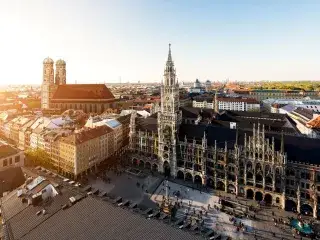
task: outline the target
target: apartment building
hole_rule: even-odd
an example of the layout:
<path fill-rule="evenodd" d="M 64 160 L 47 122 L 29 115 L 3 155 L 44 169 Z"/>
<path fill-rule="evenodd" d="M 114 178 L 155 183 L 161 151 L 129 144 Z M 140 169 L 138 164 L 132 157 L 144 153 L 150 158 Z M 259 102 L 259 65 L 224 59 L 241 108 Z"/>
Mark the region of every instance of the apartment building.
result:
<path fill-rule="evenodd" d="M 77 178 L 78 176 L 96 168 L 99 163 L 106 159 L 114 153 L 118 149 L 117 142 L 117 133 L 111 128 L 105 125 L 92 128 L 85 128 L 76 131 L 72 134 L 66 137 L 61 137 L 59 141 L 59 150 L 60 154 L 59 167 L 59 171 L 71 178 Z"/>
<path fill-rule="evenodd" d="M 224 97 L 219 97 L 217 98 L 218 104 L 218 109 L 221 110 L 243 111 L 260 111 L 260 105 L 258 101 L 254 99 L 250 98 L 244 98 Z M 198 108 L 202 108 L 215 109 L 215 102 L 216 100 L 211 98 L 203 99 L 200 98 L 193 101 L 192 106 Z"/>
<path fill-rule="evenodd" d="M 20 167 L 24 165 L 24 152 L 7 144 L 4 142 L 0 142 L 0 171 L 10 167 Z"/>

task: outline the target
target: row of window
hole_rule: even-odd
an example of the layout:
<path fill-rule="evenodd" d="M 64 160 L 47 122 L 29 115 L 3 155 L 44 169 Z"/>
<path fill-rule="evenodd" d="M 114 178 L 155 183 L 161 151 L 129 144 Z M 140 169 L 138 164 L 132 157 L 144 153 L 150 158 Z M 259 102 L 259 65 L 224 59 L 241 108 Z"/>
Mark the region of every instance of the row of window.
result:
<path fill-rule="evenodd" d="M 13 160 L 15 164 L 16 163 L 19 163 L 20 161 L 20 156 L 15 156 L 17 157 L 12 158 L 14 157 L 8 159 L 4 159 L 2 162 L 2 166 L 4 167 L 8 166 L 13 165 Z"/>

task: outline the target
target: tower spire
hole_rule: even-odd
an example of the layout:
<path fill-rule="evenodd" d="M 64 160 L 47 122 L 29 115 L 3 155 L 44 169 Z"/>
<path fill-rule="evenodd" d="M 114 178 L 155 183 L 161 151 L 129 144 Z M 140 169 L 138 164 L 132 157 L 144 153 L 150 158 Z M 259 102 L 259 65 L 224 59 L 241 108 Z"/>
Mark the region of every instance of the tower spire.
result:
<path fill-rule="evenodd" d="M 284 153 L 284 134 L 282 129 L 281 136 L 281 145 L 280 149 L 281 153 Z"/>
<path fill-rule="evenodd" d="M 171 48 L 171 43 L 169 43 L 169 49 L 167 62 L 172 62 Z"/>

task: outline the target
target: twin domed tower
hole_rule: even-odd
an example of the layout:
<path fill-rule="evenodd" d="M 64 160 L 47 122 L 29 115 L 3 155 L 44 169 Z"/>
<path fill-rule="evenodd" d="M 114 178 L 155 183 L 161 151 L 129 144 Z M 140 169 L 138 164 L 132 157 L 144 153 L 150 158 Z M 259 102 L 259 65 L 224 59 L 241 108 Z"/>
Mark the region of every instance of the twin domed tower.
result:
<path fill-rule="evenodd" d="M 66 63 L 64 60 L 60 59 L 56 61 L 55 66 L 55 75 L 54 72 L 54 61 L 50 58 L 49 57 L 43 60 L 43 81 L 41 89 L 41 107 L 42 109 L 46 109 L 50 108 L 50 101 L 58 85 L 65 85 L 66 83 Z"/>

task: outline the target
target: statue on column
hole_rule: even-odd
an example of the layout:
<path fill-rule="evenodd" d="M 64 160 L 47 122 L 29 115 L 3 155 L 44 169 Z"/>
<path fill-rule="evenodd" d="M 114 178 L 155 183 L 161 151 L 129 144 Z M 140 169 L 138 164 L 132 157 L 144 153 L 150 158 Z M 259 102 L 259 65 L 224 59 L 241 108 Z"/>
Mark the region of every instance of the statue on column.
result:
<path fill-rule="evenodd" d="M 297 183 L 298 187 L 297 185 L 297 212 L 300 213 L 300 205 L 301 207 L 300 198 L 300 185 L 301 184 Z"/>

